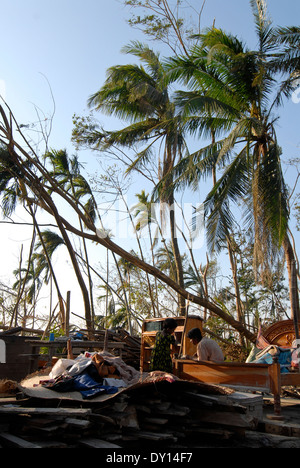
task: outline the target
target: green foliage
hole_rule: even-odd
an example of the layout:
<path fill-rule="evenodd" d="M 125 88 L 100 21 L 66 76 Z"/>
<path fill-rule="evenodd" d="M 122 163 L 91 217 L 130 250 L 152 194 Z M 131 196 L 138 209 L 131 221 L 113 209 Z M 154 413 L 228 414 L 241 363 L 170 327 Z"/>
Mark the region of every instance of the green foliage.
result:
<path fill-rule="evenodd" d="M 250 0 L 258 41 L 257 50 L 252 50 L 237 36 L 214 26 L 187 38 L 192 28 L 186 26 L 183 9 L 188 2 L 160 0 L 124 0 L 124 4 L 138 12 L 128 21 L 132 26 L 141 28 L 147 36 L 170 45 L 173 55 L 165 60 L 147 45 L 135 41 L 123 48 L 123 52 L 134 56 L 139 64 L 118 65 L 108 69 L 105 83 L 87 100 L 90 108 L 126 121 L 126 125 L 116 130 L 105 130 L 91 117 L 74 117 L 72 140 L 78 148 L 88 148 L 110 156 L 116 148 L 125 154 L 119 165 L 100 177 L 98 184 L 104 194 L 114 178 L 143 173 L 145 167 L 154 173 L 150 179 L 157 182 L 152 193 L 143 190 L 137 195 L 138 203 L 128 215 L 133 216 L 137 233 L 155 223 L 155 238 L 150 240 L 149 254 L 154 265 L 187 290 L 192 290 L 202 297 L 211 297 L 230 318 L 237 314 L 236 298 L 239 293 L 244 325 L 254 329 L 261 317 L 278 319 L 284 316 L 288 299 L 282 272 L 282 246 L 289 230 L 289 196 L 281 165 L 281 149 L 276 138 L 274 113 L 295 88 L 299 74 L 299 27 L 274 27 L 268 17 L 265 0 Z M 52 196 L 57 193 L 74 208 L 79 217 L 81 227 L 94 228 L 98 208 L 93 189 L 81 173 L 82 167 L 77 156 L 69 157 L 65 150 L 51 150 L 45 154 L 42 162 L 30 155 L 17 158 L 11 145 L 0 146 L 0 192 L 3 215 L 10 216 L 19 202 L 40 206 L 47 200 L 53 211 Z M 205 221 L 209 253 L 215 256 L 230 248 L 235 262 L 239 291 L 231 277 L 226 287 L 214 288 L 217 265 L 211 260 L 199 268 L 186 254 L 180 254 L 174 232 L 170 245 L 161 236 L 161 221 L 153 217 L 150 204 L 154 200 L 166 201 L 171 207 L 178 193 L 186 189 L 198 190 L 202 182 L 211 176 L 212 186 L 204 201 Z M 174 297 L 167 288 L 145 276 L 132 262 L 115 258 L 115 272 L 105 285 L 105 295 L 100 295 L 100 302 L 106 301 L 106 315 L 99 320 L 99 325 L 128 327 L 153 314 L 153 303 L 159 304 L 158 310 L 172 314 L 176 310 Z M 30 302 L 39 288 L 38 280 L 49 282 L 51 257 L 59 246 L 66 245 L 72 255 L 73 245 L 63 229 L 61 237 L 47 229 L 41 235 L 25 277 L 21 268 L 19 282 L 26 282 L 27 297 Z M 206 325 L 216 334 L 234 344 L 239 338 L 220 317 L 212 316 Z M 197 143 L 192 154 L 186 140 L 189 136 Z M 235 229 L 236 223 L 242 223 L 249 236 Z M 94 299 L 91 278 L 88 302 Z M 242 220 L 237 219 L 236 208 L 243 209 Z M 80 281 L 80 271 L 73 255 L 72 260 Z M 163 239 L 164 245 L 157 249 L 157 238 Z M 116 198 L 120 196 L 120 186 L 114 188 Z M 89 273 L 89 260 L 86 254 L 85 267 Z M 40 171 L 39 180 L 31 175 Z M 170 217 L 170 225 L 174 228 L 175 220 Z M 151 290 L 155 302 L 150 301 Z"/>

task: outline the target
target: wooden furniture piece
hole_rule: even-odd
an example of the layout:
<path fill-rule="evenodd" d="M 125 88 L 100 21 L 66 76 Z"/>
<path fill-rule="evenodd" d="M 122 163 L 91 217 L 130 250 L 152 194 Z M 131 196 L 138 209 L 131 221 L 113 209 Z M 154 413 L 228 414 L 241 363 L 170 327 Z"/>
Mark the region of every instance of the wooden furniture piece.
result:
<path fill-rule="evenodd" d="M 150 362 L 151 354 L 155 341 L 156 334 L 158 331 L 162 331 L 165 318 L 156 318 L 143 321 L 141 340 L 140 370 L 140 372 L 148 372 Z M 202 331 L 202 326 L 203 320 L 199 317 L 195 316 L 183 317 L 174 317 L 178 325 L 175 331 L 175 338 L 180 344 L 179 355 L 193 355 L 195 352 L 195 348 L 187 337 L 187 334 L 190 329 L 197 327 Z"/>
<path fill-rule="evenodd" d="M 280 374 L 280 365 L 275 362 L 272 365 L 266 364 L 230 362 L 219 363 L 204 361 L 182 360 L 179 359 L 175 361 L 175 375 L 181 379 L 186 380 L 193 380 L 204 383 L 222 385 L 241 391 L 258 391 L 268 393 L 272 393 L 274 398 L 274 411 L 278 416 L 281 410 L 280 405 L 280 396 L 281 386 L 286 385 L 284 382 L 287 374 Z M 300 374 L 296 374 L 299 378 L 300 385 Z"/>
<path fill-rule="evenodd" d="M 276 345 L 282 347 L 291 348 L 292 344 L 295 339 L 295 326 L 293 320 L 282 320 L 284 321 L 279 321 L 269 326 L 263 333 L 263 337 L 272 345 Z M 299 329 L 299 335 L 300 333 L 300 328 L 298 325 Z"/>
<path fill-rule="evenodd" d="M 296 371 L 287 373 L 280 373 L 280 366 L 276 360 L 271 364 L 246 363 L 234 362 L 215 363 L 204 361 L 182 360 L 179 359 L 175 361 L 175 373 L 180 379 L 200 381 L 201 382 L 228 386 L 234 389 L 272 393 L 274 398 L 274 411 L 275 415 L 280 416 L 281 410 L 280 396 L 282 387 L 287 386 L 300 386 L 300 373 Z M 277 322 L 266 329 L 263 335 L 270 345 L 276 345 L 281 347 L 290 348 L 295 338 L 294 324 L 292 320 L 286 320 Z"/>

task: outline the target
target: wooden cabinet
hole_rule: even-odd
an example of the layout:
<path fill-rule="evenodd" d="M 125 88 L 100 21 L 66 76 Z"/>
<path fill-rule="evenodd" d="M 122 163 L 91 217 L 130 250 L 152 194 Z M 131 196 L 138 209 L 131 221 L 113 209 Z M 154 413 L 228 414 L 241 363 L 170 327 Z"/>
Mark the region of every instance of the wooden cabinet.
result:
<path fill-rule="evenodd" d="M 141 346 L 140 367 L 141 372 L 148 372 L 150 362 L 151 354 L 155 341 L 156 334 L 158 331 L 162 331 L 165 318 L 156 318 L 145 320 L 142 327 Z M 202 325 L 203 321 L 200 317 L 194 316 L 188 317 L 174 317 L 178 325 L 175 331 L 175 335 L 176 341 L 180 344 L 178 349 L 171 349 L 171 354 L 174 354 L 175 350 L 179 355 L 193 355 L 196 351 L 196 347 L 191 343 L 189 338 L 187 338 L 187 334 L 190 329 L 197 327 L 202 331 Z"/>

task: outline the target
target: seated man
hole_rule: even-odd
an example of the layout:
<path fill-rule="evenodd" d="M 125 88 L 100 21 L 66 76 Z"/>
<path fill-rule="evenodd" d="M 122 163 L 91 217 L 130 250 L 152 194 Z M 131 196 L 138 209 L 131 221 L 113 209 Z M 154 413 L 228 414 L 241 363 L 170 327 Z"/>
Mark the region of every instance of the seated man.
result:
<path fill-rule="evenodd" d="M 197 351 L 194 356 L 200 361 L 212 361 L 217 362 L 224 361 L 224 356 L 222 351 L 219 345 L 215 341 L 211 339 L 206 337 L 202 337 L 201 329 L 197 328 L 193 328 L 188 332 L 188 336 L 194 345 L 197 345 Z"/>

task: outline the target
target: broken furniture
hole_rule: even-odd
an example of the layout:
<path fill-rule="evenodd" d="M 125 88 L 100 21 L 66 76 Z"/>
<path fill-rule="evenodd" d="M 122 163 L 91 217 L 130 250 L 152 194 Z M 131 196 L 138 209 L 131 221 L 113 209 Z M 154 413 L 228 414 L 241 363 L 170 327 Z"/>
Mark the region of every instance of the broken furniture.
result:
<path fill-rule="evenodd" d="M 174 361 L 174 374 L 182 379 L 193 380 L 207 383 L 225 385 L 235 389 L 265 392 L 266 393 L 272 393 L 274 398 L 274 413 L 279 416 L 281 412 L 280 396 L 282 387 L 289 386 L 300 386 L 300 375 L 299 371 L 285 373 L 281 373 L 279 363 L 275 361 L 271 364 L 229 362 L 215 363 L 209 362 L 178 359 Z M 285 348 L 290 348 L 295 338 L 294 324 L 292 320 L 284 320 L 276 323 L 267 328 L 263 334 L 266 341 L 271 345 L 276 345 Z"/>
<path fill-rule="evenodd" d="M 154 346 L 156 334 L 158 331 L 162 331 L 165 318 L 155 318 L 153 319 L 148 319 L 144 321 L 142 327 L 141 344 L 140 367 L 141 372 L 148 372 L 150 363 L 151 353 Z M 197 316 L 189 316 L 187 317 L 174 317 L 178 325 L 174 333 L 176 340 L 180 345 L 179 355 L 189 355 L 194 354 L 194 348 L 187 336 L 188 331 L 197 326 L 202 332 L 203 324 L 203 319 Z"/>

